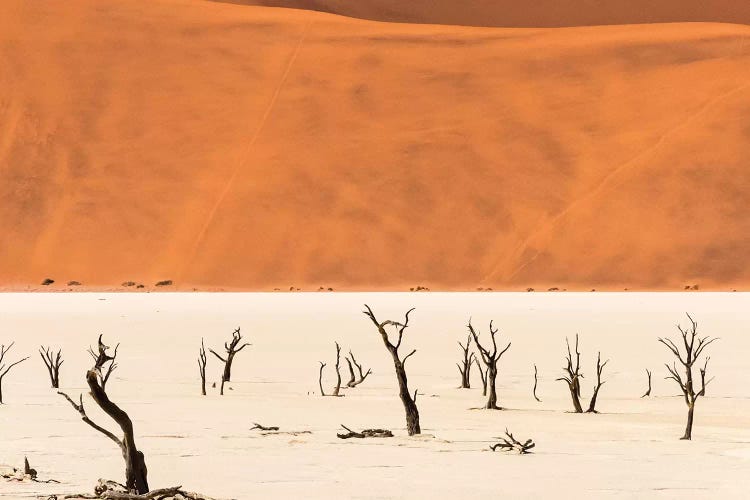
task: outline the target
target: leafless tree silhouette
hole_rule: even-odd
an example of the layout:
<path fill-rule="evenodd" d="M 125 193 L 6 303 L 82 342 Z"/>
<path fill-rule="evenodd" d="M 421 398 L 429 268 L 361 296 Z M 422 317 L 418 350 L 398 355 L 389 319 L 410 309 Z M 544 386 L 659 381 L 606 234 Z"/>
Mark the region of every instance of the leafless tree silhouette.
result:
<path fill-rule="evenodd" d="M 648 397 L 651 395 L 652 386 L 651 379 L 652 374 L 650 370 L 646 369 L 647 376 L 648 382 L 648 388 L 646 392 L 641 396 L 641 398 Z"/>
<path fill-rule="evenodd" d="M 541 401 L 538 397 L 536 391 L 537 391 L 538 379 L 538 372 L 536 364 L 534 364 L 534 380 L 533 395 L 537 402 L 541 402 Z"/>
<path fill-rule="evenodd" d="M 201 394 L 205 396 L 206 394 L 206 373 L 207 357 L 203 337 L 201 340 L 201 346 L 199 352 L 198 364 L 199 368 L 199 372 L 201 380 Z"/>
<path fill-rule="evenodd" d="M 399 396 L 405 409 L 407 429 L 409 435 L 421 434 L 418 409 L 416 404 L 417 392 L 416 390 L 412 396 L 409 390 L 407 377 L 405 369 L 405 361 L 417 351 L 415 349 L 401 359 L 398 351 L 402 343 L 404 331 L 408 327 L 409 319 L 409 315 L 415 308 L 410 309 L 405 315 L 405 319 L 403 323 L 387 320 L 381 323 L 376 318 L 373 312 L 369 306 L 365 304 L 366 311 L 363 313 L 370 318 L 373 323 L 377 328 L 386 348 L 391 355 L 393 360 L 399 387 Z M 390 340 L 387 331 L 384 329 L 389 325 L 394 327 L 398 334 L 398 340 L 394 345 Z"/>
<path fill-rule="evenodd" d="M 242 336 L 240 332 L 240 326 L 232 332 L 232 340 L 224 343 L 224 348 L 226 352 L 226 357 L 220 355 L 212 349 L 208 350 L 224 363 L 224 368 L 221 381 L 220 395 L 224 395 L 224 383 L 231 381 L 231 371 L 235 355 L 243 349 L 252 344 L 246 343 L 239 345 L 242 339 Z"/>
<path fill-rule="evenodd" d="M 0 404 L 3 404 L 3 400 L 2 383 L 5 376 L 9 373 L 11 369 L 24 361 L 28 359 L 28 357 L 19 360 L 9 364 L 5 362 L 5 357 L 8 352 L 13 348 L 15 342 L 11 342 L 7 347 L 4 345 L 0 345 Z"/>
<path fill-rule="evenodd" d="M 580 371 L 580 358 L 578 333 L 576 334 L 575 349 L 575 360 L 574 362 L 570 347 L 570 344 L 566 336 L 567 353 L 565 370 L 566 375 L 555 380 L 561 381 L 565 381 L 568 385 L 575 412 L 582 413 L 583 411 L 580 401 L 580 380 L 583 376 Z"/>
<path fill-rule="evenodd" d="M 461 383 L 460 388 L 470 388 L 470 372 L 475 356 L 474 352 L 470 352 L 472 336 L 469 332 L 465 345 L 459 341 L 458 344 L 461 348 L 462 352 L 462 358 L 461 362 L 457 364 L 461 377 Z"/>
<path fill-rule="evenodd" d="M 701 389 L 696 393 L 693 378 L 693 366 L 698 360 L 705 348 L 718 339 L 706 336 L 702 337 L 697 334 L 698 326 L 691 316 L 686 314 L 692 326 L 686 329 L 678 324 L 677 327 L 679 331 L 684 349 L 684 355 L 680 350 L 677 344 L 669 338 L 658 338 L 659 342 L 666 346 L 682 365 L 684 370 L 684 380 L 680 374 L 675 362 L 671 365 L 665 364 L 669 374 L 666 378 L 674 380 L 678 385 L 684 397 L 685 402 L 688 407 L 688 414 L 685 432 L 681 439 L 691 441 L 695 404 L 699 397 L 705 395 L 706 386 L 713 380 L 706 380 L 707 365 L 710 358 L 706 357 L 703 367 L 700 371 L 701 383 Z"/>
<path fill-rule="evenodd" d="M 322 378 L 323 370 L 326 365 L 327 364 L 321 361 L 320 363 L 319 376 L 319 385 L 321 396 L 326 396 L 322 383 Z"/>
<path fill-rule="evenodd" d="M 503 409 L 497 405 L 496 380 L 498 369 L 498 363 L 504 353 L 511 347 L 510 341 L 506 347 L 499 351 L 496 336 L 499 330 L 493 327 L 493 322 L 490 320 L 489 328 L 492 345 L 492 350 L 486 348 L 480 343 L 478 334 L 472 325 L 470 320 L 467 326 L 472 337 L 480 353 L 481 358 L 487 369 L 486 374 L 489 389 L 488 400 L 485 409 Z"/>
<path fill-rule="evenodd" d="M 598 413 L 596 410 L 596 404 L 599 391 L 605 381 L 602 381 L 601 376 L 604 368 L 609 361 L 609 359 L 603 363 L 601 361 L 601 354 L 599 351 L 597 358 L 597 365 L 596 369 L 597 375 L 597 383 L 591 398 L 587 413 Z"/>
<path fill-rule="evenodd" d="M 51 385 L 52 388 L 59 388 L 59 374 L 60 368 L 64 361 L 61 356 L 61 350 L 59 350 L 55 353 L 50 347 L 41 346 L 39 352 L 40 355 L 48 371 Z"/>
<path fill-rule="evenodd" d="M 83 403 L 82 394 L 77 403 L 66 394 L 62 392 L 57 392 L 66 399 L 81 416 L 82 421 L 101 433 L 117 444 L 121 451 L 125 462 L 126 487 L 131 493 L 140 494 L 148 493 L 147 471 L 144 454 L 136 448 L 133 425 L 129 415 L 116 404 L 110 400 L 103 386 L 102 368 L 106 363 L 114 361 L 114 357 L 107 354 L 109 347 L 103 344 L 101 334 L 98 341 L 98 353 L 94 366 L 86 372 L 86 380 L 90 390 L 90 394 L 99 407 L 118 424 L 123 433 L 123 437 L 119 438 L 111 432 L 92 421 L 87 415 Z"/>

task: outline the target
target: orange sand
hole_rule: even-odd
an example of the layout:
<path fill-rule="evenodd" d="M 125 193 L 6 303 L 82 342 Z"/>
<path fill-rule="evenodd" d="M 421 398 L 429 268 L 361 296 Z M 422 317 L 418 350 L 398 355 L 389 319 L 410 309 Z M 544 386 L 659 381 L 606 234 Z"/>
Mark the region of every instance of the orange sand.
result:
<path fill-rule="evenodd" d="M 123 281 L 175 280 L 176 288 L 270 290 L 274 288 L 403 289 L 422 284 L 434 289 L 557 287 L 572 289 L 678 289 L 697 282 L 704 290 L 750 285 L 750 125 L 750 27 L 737 24 L 669 24 L 531 29 L 486 28 L 374 22 L 315 12 L 193 0 L 139 0 L 44 2 L 5 0 L 0 3 L 0 288 L 25 289 L 50 276 L 59 284 L 74 279 L 91 288 L 111 288 Z M 735 11 L 738 21 L 748 21 L 749 6 L 728 0 L 712 11 L 718 21 Z M 695 20 L 698 9 L 680 8 L 680 19 Z M 440 9 L 417 21 L 444 21 Z"/>

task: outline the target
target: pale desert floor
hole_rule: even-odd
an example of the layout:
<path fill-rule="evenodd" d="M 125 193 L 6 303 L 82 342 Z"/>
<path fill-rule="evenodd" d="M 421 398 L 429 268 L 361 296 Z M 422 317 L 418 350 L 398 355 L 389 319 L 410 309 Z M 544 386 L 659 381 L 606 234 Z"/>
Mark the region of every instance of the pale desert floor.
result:
<path fill-rule="evenodd" d="M 63 347 L 62 387 L 73 396 L 84 390 L 83 373 L 91 364 L 85 349 L 101 331 L 108 343 L 121 342 L 119 367 L 108 384 L 109 395 L 133 416 L 139 446 L 146 454 L 152 488 L 179 484 L 221 498 L 747 498 L 750 480 L 750 387 L 748 317 L 750 295 L 738 293 L 420 294 L 91 294 L 0 294 L 0 343 L 17 340 L 16 354 L 33 356 L 5 378 L 5 405 L 0 408 L 0 464 L 20 465 L 25 454 L 43 478 L 58 478 L 60 485 L 0 483 L 1 498 L 29 498 L 54 492 L 89 491 L 98 477 L 122 479 L 123 462 L 113 444 L 80 421 L 68 403 L 49 389 L 46 371 L 35 349 L 41 343 Z M 675 322 L 685 321 L 684 311 L 693 313 L 703 333 L 722 337 L 712 348 L 710 370 L 716 377 L 706 398 L 698 402 L 693 442 L 680 441 L 687 409 L 660 364 L 671 359 L 655 338 L 676 333 Z M 465 339 L 468 315 L 486 336 L 486 322 L 492 317 L 513 345 L 501 363 L 499 398 L 508 411 L 471 410 L 484 402 L 480 389 L 458 390 L 458 339 Z M 359 312 L 367 301 L 380 319 L 400 319 L 407 308 L 416 307 L 403 347 L 419 349 L 407 364 L 412 388 L 418 388 L 424 436 L 407 438 L 390 359 L 370 321 Z M 572 415 L 565 385 L 553 379 L 561 374 L 565 337 L 580 332 L 584 375 L 584 398 L 588 398 L 597 349 L 610 359 L 600 397 L 600 415 Z M 237 325 L 254 345 L 237 355 L 230 392 L 200 397 L 196 356 L 201 337 L 217 348 Z M 326 386 L 333 383 L 334 339 L 375 371 L 368 381 L 342 398 L 317 396 L 318 360 L 327 361 Z M 535 438 L 536 454 L 524 456 L 488 452 L 488 445 L 507 427 L 521 438 Z M 396 432 L 394 439 L 341 441 L 334 436 L 341 422 L 353 428 L 386 427 Z M 261 436 L 250 428 L 253 422 L 281 426 L 282 430 L 313 432 L 297 436 Z M 654 397 L 643 400 L 646 367 L 654 370 Z M 533 362 L 539 366 L 541 404 L 532 400 Z M 97 422 L 113 428 L 88 400 L 87 409 Z M 219 379 L 219 362 L 209 359 L 210 381 Z"/>

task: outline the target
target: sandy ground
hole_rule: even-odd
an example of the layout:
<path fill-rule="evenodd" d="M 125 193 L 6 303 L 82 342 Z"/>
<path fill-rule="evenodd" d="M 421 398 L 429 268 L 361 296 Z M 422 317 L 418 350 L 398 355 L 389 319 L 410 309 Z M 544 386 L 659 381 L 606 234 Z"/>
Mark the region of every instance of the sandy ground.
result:
<path fill-rule="evenodd" d="M 110 289 L 129 279 L 150 284 L 169 278 L 183 288 L 270 291 L 277 287 L 404 290 L 420 285 L 443 290 L 547 288 L 677 290 L 694 283 L 711 290 L 746 289 L 750 281 L 750 223 L 747 116 L 750 111 L 750 27 L 741 24 L 675 23 L 541 29 L 485 28 L 367 21 L 317 12 L 191 0 L 71 0 L 63 3 L 3 0 L 0 9 L 0 287 L 24 290 L 48 278 Z M 692 10 L 671 0 L 672 12 L 720 12 L 720 8 Z"/>
<path fill-rule="evenodd" d="M 123 467 L 118 452 L 109 441 L 81 422 L 68 404 L 48 388 L 47 374 L 35 350 L 41 342 L 63 347 L 65 355 L 61 385 L 73 396 L 82 391 L 84 370 L 91 365 L 84 350 L 102 332 L 108 342 L 121 342 L 119 367 L 109 384 L 110 395 L 134 418 L 139 445 L 146 454 L 152 488 L 176 484 L 225 498 L 592 498 L 746 498 L 750 482 L 750 417 L 747 318 L 750 296 L 743 294 L 361 294 L 0 294 L 0 342 L 17 341 L 17 353 L 33 356 L 8 376 L 4 385 L 6 404 L 0 408 L 0 464 L 20 465 L 25 454 L 42 475 L 63 481 L 57 486 L 0 483 L 1 498 L 29 498 L 42 493 L 89 490 L 97 477 L 121 478 Z M 667 353 L 655 337 L 674 334 L 686 311 L 691 311 L 705 334 L 722 337 L 712 348 L 710 370 L 716 377 L 706 398 L 699 401 L 693 442 L 680 442 L 686 410 L 670 381 L 662 380 Z M 507 411 L 471 410 L 484 402 L 479 389 L 457 390 L 458 339 L 464 339 L 469 314 L 486 335 L 486 322 L 493 317 L 512 346 L 501 364 L 499 396 Z M 367 301 L 381 319 L 399 319 L 407 307 L 416 306 L 404 345 L 419 350 L 408 362 L 410 384 L 418 390 L 424 437 L 407 438 L 389 357 L 371 323 L 359 312 Z M 564 384 L 553 381 L 561 372 L 565 336 L 580 333 L 584 374 L 584 397 L 588 396 L 597 349 L 610 359 L 597 415 L 572 415 Z M 239 325 L 253 345 L 237 356 L 230 392 L 199 397 L 196 355 L 201 336 L 209 346 L 217 346 Z M 332 364 L 336 339 L 375 372 L 362 386 L 337 399 L 316 396 L 318 360 Z M 521 456 L 488 452 L 486 447 L 506 428 L 538 442 L 535 455 Z M 390 440 L 340 441 L 334 436 L 340 423 L 356 428 L 385 426 L 397 435 Z M 250 429 L 252 422 L 282 426 L 282 430 L 313 431 L 308 435 L 263 437 Z M 643 399 L 646 367 L 654 370 L 653 398 Z M 539 404 L 532 400 L 533 362 L 540 369 Z M 210 380 L 218 380 L 220 365 L 212 358 L 208 366 Z M 110 425 L 87 399 L 89 414 L 102 424 Z M 332 371 L 326 372 L 325 385 L 331 387 Z"/>

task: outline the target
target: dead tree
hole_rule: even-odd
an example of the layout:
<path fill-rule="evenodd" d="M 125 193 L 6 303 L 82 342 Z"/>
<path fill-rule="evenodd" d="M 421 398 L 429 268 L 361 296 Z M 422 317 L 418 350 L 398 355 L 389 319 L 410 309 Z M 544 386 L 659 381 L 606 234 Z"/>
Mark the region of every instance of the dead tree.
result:
<path fill-rule="evenodd" d="M 537 402 L 541 402 L 536 393 L 537 389 L 538 381 L 538 372 L 536 364 L 534 364 L 534 378 L 533 395 Z"/>
<path fill-rule="evenodd" d="M 231 370 L 233 361 L 236 354 L 246 347 L 252 344 L 246 343 L 243 344 L 239 347 L 237 347 L 242 339 L 240 331 L 239 327 L 233 331 L 232 340 L 223 344 L 226 352 L 226 358 L 220 355 L 212 349 L 209 350 L 220 360 L 224 363 L 224 369 L 222 377 L 222 382 L 227 382 L 231 381 Z"/>
<path fill-rule="evenodd" d="M 349 356 L 351 359 L 351 363 L 349 366 L 352 378 L 347 385 L 349 387 L 355 387 L 360 384 L 372 373 L 372 369 L 368 369 L 365 373 L 363 370 L 362 364 L 358 363 L 355 358 L 351 350 L 349 352 Z M 354 374 L 351 368 L 352 363 L 357 369 L 359 374 L 358 378 L 354 379 Z M 348 361 L 350 359 L 344 358 Z"/>
<path fill-rule="evenodd" d="M 356 377 L 353 369 L 352 364 L 348 357 L 345 357 L 345 361 L 347 362 L 348 369 L 350 374 L 350 378 L 346 385 L 347 387 L 351 388 L 356 386 Z"/>
<path fill-rule="evenodd" d="M 583 374 L 580 371 L 580 354 L 578 346 L 578 334 L 576 334 L 575 351 L 575 363 L 573 360 L 569 342 L 566 336 L 567 353 L 566 364 L 564 368 L 566 375 L 555 380 L 560 381 L 565 381 L 568 385 L 575 413 L 581 413 L 583 412 L 580 400 L 580 378 L 583 378 Z"/>
<path fill-rule="evenodd" d="M 376 318 L 373 312 L 369 306 L 365 304 L 366 310 L 364 314 L 370 318 L 373 323 L 377 328 L 386 348 L 392 357 L 399 387 L 399 395 L 405 410 L 407 431 L 409 435 L 421 434 L 418 409 L 416 403 L 417 391 L 412 395 L 409 390 L 407 377 L 405 369 L 405 362 L 416 352 L 416 348 L 402 358 L 401 358 L 398 352 L 402 342 L 405 329 L 408 327 L 409 319 L 409 315 L 415 308 L 410 309 L 405 315 L 404 323 L 399 323 L 391 320 L 387 320 L 381 323 Z M 395 344 L 390 341 L 388 334 L 385 328 L 390 325 L 394 327 L 398 334 L 398 339 Z"/>
<path fill-rule="evenodd" d="M 102 389 L 106 390 L 106 385 L 112 373 L 118 366 L 115 361 L 118 354 L 119 342 L 115 347 L 112 356 L 107 355 L 107 359 L 104 363 L 108 363 L 107 369 L 105 371 L 103 366 L 99 368 L 100 376 L 100 381 Z M 100 355 L 94 351 L 90 346 L 88 352 L 97 363 L 99 361 Z M 100 335 L 98 341 L 101 346 L 102 335 Z"/>
<path fill-rule="evenodd" d="M 516 451 L 520 454 L 529 454 L 531 449 L 535 448 L 535 444 L 532 439 L 528 439 L 523 443 L 519 442 L 506 428 L 505 433 L 506 437 L 498 437 L 502 442 L 489 446 L 492 451 L 496 451 L 499 449 L 503 451 Z"/>
<path fill-rule="evenodd" d="M 87 416 L 81 394 L 78 404 L 66 394 L 62 392 L 57 392 L 66 399 L 81 416 L 82 420 L 117 444 L 121 451 L 125 462 L 126 489 L 130 492 L 141 495 L 149 492 L 147 477 L 147 471 L 144 454 L 136 448 L 133 425 L 129 415 L 116 404 L 110 400 L 103 385 L 102 369 L 105 364 L 113 361 L 114 357 L 107 354 L 109 347 L 103 344 L 101 334 L 98 343 L 98 353 L 94 367 L 86 372 L 86 380 L 90 390 L 90 394 L 99 407 L 118 424 L 123 434 L 123 438 L 118 438 L 115 434 L 95 423 Z"/>
<path fill-rule="evenodd" d="M 469 334 L 465 345 L 460 342 L 457 343 L 461 348 L 463 354 L 462 361 L 457 364 L 461 377 L 461 383 L 460 388 L 470 388 L 470 371 L 475 356 L 473 352 L 470 353 L 471 341 L 471 334 Z"/>
<path fill-rule="evenodd" d="M 56 389 L 59 388 L 59 374 L 60 368 L 64 361 L 61 357 L 61 350 L 59 350 L 55 353 L 48 347 L 41 346 L 39 352 L 40 355 L 48 371 L 51 387 Z"/>
<path fill-rule="evenodd" d="M 675 342 L 668 338 L 659 338 L 658 341 L 667 347 L 683 366 L 685 379 L 680 375 L 676 363 L 665 365 L 669 373 L 666 379 L 672 379 L 678 384 L 683 394 L 685 402 L 688 407 L 687 425 L 682 439 L 691 441 L 695 403 L 699 397 L 705 395 L 706 386 L 711 380 L 706 381 L 706 373 L 709 357 L 706 357 L 704 365 L 700 370 L 701 384 L 701 389 L 696 393 L 693 378 L 693 366 L 698 360 L 705 348 L 718 338 L 700 337 L 697 332 L 697 324 L 689 314 L 687 314 L 691 324 L 690 328 L 684 329 L 678 323 L 677 327 L 680 333 L 685 352 L 684 356 Z"/>
<path fill-rule="evenodd" d="M 199 368 L 199 372 L 201 380 L 201 394 L 205 396 L 206 394 L 206 373 L 207 357 L 203 339 L 203 337 L 201 341 L 201 346 L 199 352 L 198 364 Z"/>
<path fill-rule="evenodd" d="M 326 396 L 326 395 L 323 388 L 322 379 L 323 370 L 326 365 L 327 364 L 321 361 L 320 363 L 319 378 L 319 385 L 321 396 Z"/>
<path fill-rule="evenodd" d="M 353 431 L 348 427 L 341 424 L 341 427 L 347 431 L 346 433 L 337 433 L 337 437 L 341 439 L 357 438 L 361 439 L 366 438 L 378 438 L 393 437 L 393 433 L 389 430 L 383 429 L 365 429 L 360 432 Z"/>
<path fill-rule="evenodd" d="M 340 353 L 341 349 L 338 343 L 339 342 L 335 342 L 336 350 L 336 362 L 335 366 L 337 378 L 337 383 L 333 390 L 332 396 L 337 397 L 341 395 L 339 394 L 341 386 L 340 363 Z"/>
<path fill-rule="evenodd" d="M 488 401 L 484 408 L 489 409 L 503 409 L 497 405 L 496 383 L 496 379 L 498 371 L 497 365 L 503 354 L 511 347 L 510 341 L 506 347 L 501 350 L 498 349 L 496 334 L 500 331 L 493 327 L 493 322 L 490 320 L 489 329 L 491 337 L 492 347 L 491 351 L 480 344 L 479 335 L 473 327 L 470 319 L 468 326 L 469 331 L 479 351 L 483 362 L 486 367 L 486 376 L 489 387 Z"/>
<path fill-rule="evenodd" d="M 479 371 L 481 380 L 483 385 L 483 396 L 487 396 L 487 371 L 483 369 L 478 359 L 475 356 L 474 361 Z"/>
<path fill-rule="evenodd" d="M 0 345 L 0 404 L 3 404 L 3 400 L 2 383 L 4 378 L 10 371 L 14 367 L 19 364 L 28 359 L 28 357 L 19 360 L 9 364 L 4 363 L 4 359 L 6 355 L 14 346 L 14 342 L 11 342 L 7 347 L 4 345 Z"/>
<path fill-rule="evenodd" d="M 593 393 L 591 398 L 587 413 L 598 413 L 595 408 L 599 391 L 601 386 L 606 382 L 601 380 L 601 376 L 604 368 L 609 360 L 606 360 L 603 364 L 601 361 L 600 351 L 597 357 L 597 365 L 596 369 L 597 375 L 597 382 Z"/>
<path fill-rule="evenodd" d="M 651 395 L 652 386 L 651 381 L 651 375 L 652 375 L 650 370 L 646 369 L 647 376 L 648 382 L 648 388 L 646 392 L 641 396 L 641 398 L 648 397 Z"/>

